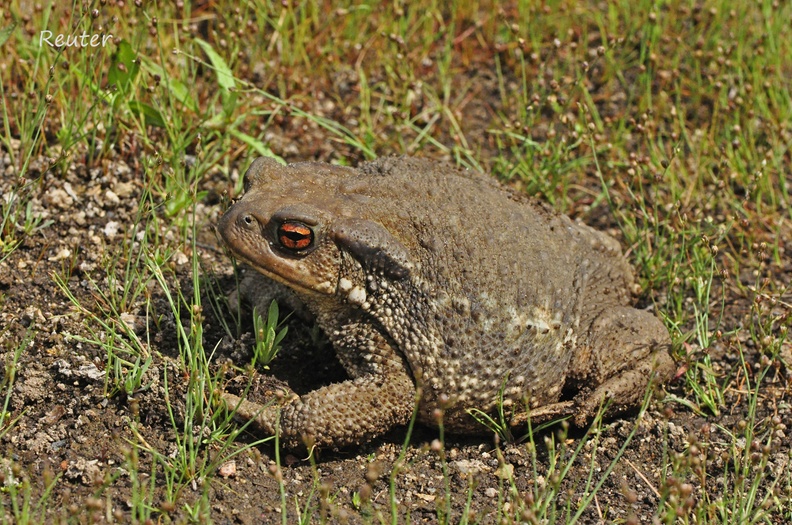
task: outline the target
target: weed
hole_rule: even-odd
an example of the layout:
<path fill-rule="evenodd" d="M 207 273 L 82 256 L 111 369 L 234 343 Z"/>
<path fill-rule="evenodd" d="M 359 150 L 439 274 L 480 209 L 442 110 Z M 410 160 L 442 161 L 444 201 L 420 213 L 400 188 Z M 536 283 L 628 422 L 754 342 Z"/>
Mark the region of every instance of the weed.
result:
<path fill-rule="evenodd" d="M 51 219 L 45 219 L 35 212 L 31 200 L 32 184 L 18 185 L 0 198 L 0 263 L 7 259 L 20 245 L 26 236 L 30 235 L 53 224 Z"/>
<path fill-rule="evenodd" d="M 19 525 L 35 524 L 44 522 L 48 506 L 53 492 L 61 477 L 61 473 L 55 475 L 48 466 L 43 472 L 40 480 L 41 488 L 35 486 L 40 483 L 32 480 L 29 474 L 25 472 L 19 464 L 4 459 L 0 464 L 0 482 L 3 486 L 2 490 L 7 496 L 10 503 L 8 510 L 10 514 L 3 513 L 0 517 L 0 522 L 4 524 L 9 523 Z"/>
<path fill-rule="evenodd" d="M 256 340 L 254 347 L 251 367 L 255 368 L 258 363 L 265 367 L 274 359 L 278 351 L 281 342 L 288 332 L 288 327 L 284 326 L 278 330 L 283 324 L 285 320 L 279 323 L 279 311 L 277 303 L 274 299 L 269 306 L 266 322 L 261 316 L 255 306 L 253 310 L 253 321 Z"/>
<path fill-rule="evenodd" d="M 0 386 L 0 393 L 3 399 L 2 410 L 0 410 L 0 439 L 7 435 L 22 416 L 24 414 L 19 414 L 13 418 L 10 408 L 14 385 L 17 378 L 19 364 L 22 354 L 29 348 L 35 337 L 35 332 L 32 325 L 27 327 L 23 337 L 4 364 L 3 377 Z"/>

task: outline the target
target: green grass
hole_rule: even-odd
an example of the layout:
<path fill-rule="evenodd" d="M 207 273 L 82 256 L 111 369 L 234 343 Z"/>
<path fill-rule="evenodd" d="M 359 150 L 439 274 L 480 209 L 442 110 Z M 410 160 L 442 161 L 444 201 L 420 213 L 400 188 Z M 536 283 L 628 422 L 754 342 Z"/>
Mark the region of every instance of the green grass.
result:
<path fill-rule="evenodd" d="M 121 447 L 126 460 L 132 496 L 132 518 L 142 523 L 152 516 L 164 513 L 163 508 L 175 509 L 181 493 L 189 486 L 213 476 L 220 465 L 248 449 L 273 438 L 265 438 L 245 446 L 236 446 L 235 440 L 245 428 L 232 423 L 230 415 L 213 407 L 213 397 L 221 388 L 221 370 L 210 366 L 214 351 L 203 347 L 203 310 L 200 285 L 183 286 L 171 266 L 176 253 L 156 245 L 157 238 L 147 236 L 157 218 L 150 211 L 140 214 L 130 233 L 130 239 L 139 238 L 139 244 L 119 255 L 124 264 L 113 258 L 106 261 L 103 283 L 90 280 L 93 301 L 87 304 L 75 297 L 64 275 L 54 273 L 53 278 L 81 317 L 90 336 L 71 335 L 69 340 L 101 348 L 106 358 L 105 395 L 110 398 L 123 394 L 133 417 L 128 424 L 134 439 Z M 160 380 L 172 437 L 175 442 L 175 454 L 149 443 L 139 428 L 140 396 Z M 174 320 L 176 354 L 168 355 L 157 351 L 153 332 L 160 330 L 164 317 Z M 190 282 L 199 284 L 203 277 L 196 243 L 196 224 L 193 216 L 191 237 Z M 204 516 L 208 507 L 208 492 L 204 491 L 196 501 L 183 504 L 185 513 Z M 151 494 L 155 493 L 153 483 L 159 478 L 163 480 L 165 489 L 164 502 L 152 507 Z M 146 454 L 151 475 L 149 485 L 142 482 L 137 471 L 145 465 L 138 460 L 141 454 Z M 147 373 L 155 359 L 162 370 L 160 377 Z M 154 297 L 163 297 L 166 311 L 157 311 Z M 265 331 L 275 330 L 277 311 L 274 320 L 264 326 Z M 102 485 L 97 497 L 117 479 Z M 141 316 L 131 315 L 141 308 L 146 314 Z"/>
<path fill-rule="evenodd" d="M 212 484 L 222 484 L 216 467 L 259 444 L 241 441 L 242 431 L 212 400 L 224 386 L 228 364 L 215 363 L 203 330 L 209 306 L 229 339 L 240 336 L 241 320 L 229 322 L 220 288 L 200 255 L 213 238 L 203 233 L 224 191 L 240 194 L 240 173 L 253 156 L 270 155 L 291 161 L 312 158 L 345 164 L 396 152 L 437 157 L 486 171 L 576 217 L 619 233 L 637 270 L 643 305 L 651 305 L 671 331 L 684 379 L 659 401 L 671 413 L 697 414 L 707 430 L 688 436 L 684 450 L 665 449 L 663 476 L 649 484 L 657 500 L 653 516 L 661 523 L 771 523 L 792 519 L 792 472 L 773 462 L 783 424 L 759 409 L 784 376 L 781 358 L 789 325 L 788 255 L 792 151 L 792 7 L 788 2 L 652 1 L 580 4 L 558 1 L 357 3 L 226 1 L 200 7 L 128 2 L 122 7 L 96 2 L 33 6 L 14 0 L 0 11 L 0 152 L 4 157 L 0 179 L 0 264 L 17 265 L 22 253 L 55 281 L 81 329 L 66 336 L 75 351 L 101 356 L 106 398 L 130 410 L 129 436 L 110 445 L 123 459 L 123 468 L 93 488 L 90 513 L 112 515 L 101 503 L 121 485 L 128 494 L 127 520 L 210 522 Z M 575 522 L 594 507 L 603 519 L 631 523 L 631 490 L 624 489 L 626 515 L 600 508 L 597 496 L 613 468 L 624 468 L 621 452 L 606 465 L 594 465 L 601 424 L 583 436 L 569 437 L 565 429 L 530 433 L 523 445 L 537 483 L 529 490 L 504 468 L 490 515 L 476 515 L 472 503 L 477 479 L 460 480 L 449 472 L 444 438 L 423 451 L 405 441 L 381 499 L 370 494 L 384 482 L 373 474 L 364 489 L 333 494 L 314 463 L 312 491 L 297 495 L 286 486 L 279 455 L 274 469 L 282 523 L 331 521 L 353 508 L 366 523 L 402 523 L 409 515 L 396 490 L 411 483 L 412 467 L 424 454 L 437 454 L 441 479 L 435 500 L 438 522 Z M 102 243 L 97 264 L 80 267 L 84 251 L 52 263 L 36 243 L 50 243 L 61 212 L 47 200 L 55 180 L 84 186 L 120 159 L 134 172 L 136 214 L 115 239 Z M 51 469 L 38 476 L 30 466 L 2 456 L 2 522 L 76 521 L 81 507 L 59 506 L 52 501 L 69 483 Z M 4 363 L 0 433 L 5 447 L 23 413 L 12 410 L 13 389 L 24 363 L 36 358 L 39 325 L 23 332 L 0 326 Z M 56 50 L 39 44 L 40 30 L 114 34 L 106 48 Z M 162 410 L 168 441 L 153 440 L 140 420 L 140 410 Z M 586 480 L 568 478 L 571 467 L 589 461 Z M 264 336 L 276 345 L 276 316 L 268 315 Z M 616 450 L 642 428 L 639 416 Z M 742 400 L 745 413 L 732 414 L 734 399 Z M 162 405 L 145 406 L 156 390 Z M 2 307 L 12 301 L 0 287 Z"/>

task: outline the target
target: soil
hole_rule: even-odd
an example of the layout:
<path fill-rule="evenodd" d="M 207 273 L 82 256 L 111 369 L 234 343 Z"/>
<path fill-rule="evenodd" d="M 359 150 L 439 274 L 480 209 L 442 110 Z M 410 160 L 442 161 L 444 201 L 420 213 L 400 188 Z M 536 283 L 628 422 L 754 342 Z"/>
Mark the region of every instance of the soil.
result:
<path fill-rule="evenodd" d="M 722 381 L 730 380 L 719 415 L 701 415 L 668 397 L 690 398 L 690 388 L 681 378 L 663 387 L 640 420 L 635 412 L 606 420 L 595 434 L 558 425 L 535 435 L 536 448 L 485 438 L 445 437 L 445 448 L 437 447 L 438 430 L 417 425 L 401 455 L 408 428 L 398 428 L 367 445 L 335 451 L 320 451 L 310 460 L 301 452 L 280 450 L 281 470 L 274 469 L 276 450 L 272 443 L 255 446 L 218 468 L 218 476 L 186 485 L 174 505 L 165 501 L 162 474 L 158 474 L 150 500 L 156 509 L 151 522 L 184 521 L 202 492 L 209 492 L 207 512 L 215 523 L 273 523 L 281 521 L 282 501 L 277 478 L 282 475 L 289 524 L 297 521 L 296 505 L 304 505 L 315 488 L 308 514 L 336 523 L 390 520 L 390 475 L 396 467 L 395 499 L 400 523 L 438 523 L 449 493 L 452 524 L 468 509 L 472 521 L 494 523 L 497 508 L 516 508 L 521 500 L 531 502 L 535 489 L 557 486 L 558 509 L 576 509 L 587 493 L 587 483 L 597 484 L 613 461 L 616 465 L 581 516 L 580 523 L 651 522 L 662 500 L 676 502 L 681 511 L 734 491 L 734 453 L 730 433 L 741 434 L 750 413 L 748 394 L 767 354 L 737 327 L 755 326 L 755 316 L 788 315 L 788 305 L 764 303 L 746 290 L 764 275 L 788 290 L 792 266 L 789 253 L 780 253 L 778 265 L 745 264 L 747 273 L 717 282 L 712 312 L 722 314 L 722 337 L 710 347 L 711 366 Z M 165 399 L 168 395 L 179 419 L 189 375 L 174 373 L 179 369 L 175 325 L 159 287 L 151 286 L 153 304 L 162 317 L 150 326 L 153 361 L 142 381 L 148 387 L 131 397 L 122 393 L 106 396 L 106 358 L 101 347 L 78 340 L 100 329 L 75 308 L 54 278 L 61 275 L 70 293 L 86 306 L 103 302 L 98 293 L 120 292 L 122 283 L 108 282 L 106 267 L 123 268 L 129 255 L 130 231 L 138 210 L 143 174 L 133 151 L 127 150 L 87 167 L 78 156 L 62 170 L 50 170 L 46 159 L 34 159 L 28 179 L 42 178 L 33 197 L 33 210 L 49 223 L 23 238 L 22 244 L 0 264 L 0 356 L 5 364 L 29 334 L 33 338 L 19 358 L 9 410 L 15 423 L 2 438 L 4 484 L 24 476 L 30 480 L 35 501 L 47 479 L 61 476 L 49 498 L 48 521 L 129 522 L 133 483 L 127 472 L 131 442 L 144 443 L 166 453 L 175 450 L 175 439 Z M 792 421 L 790 346 L 787 342 L 760 386 L 756 409 L 757 442 L 741 444 L 758 454 L 755 467 L 768 473 L 757 493 L 768 491 L 775 472 L 785 476 L 789 487 L 790 440 L 784 422 Z M 294 320 L 287 343 L 268 373 L 256 379 L 249 396 L 263 401 L 274 384 L 266 376 L 279 377 L 299 393 L 344 377 L 327 346 Z M 218 197 L 231 191 L 232 183 L 219 171 L 203 178 L 198 189 L 209 192 L 195 212 L 202 227 L 198 242 L 202 264 L 226 293 L 234 289 L 233 269 L 211 228 L 224 209 Z M 355 158 L 355 153 L 330 139 L 321 128 L 296 117 L 285 117 L 280 136 L 269 145 L 288 160 Z M 234 321 L 231 312 L 212 312 L 205 297 L 204 348 L 215 350 L 213 368 L 250 360 L 251 325 L 246 320 L 240 340 L 228 339 L 219 320 Z M 497 100 L 487 100 L 489 75 L 461 118 L 468 130 L 486 130 L 496 115 Z M 176 253 L 170 261 L 186 295 L 191 293 L 189 253 Z M 350 118 L 328 100 L 343 100 L 344 92 L 330 94 L 311 111 L 342 121 Z M 547 443 L 554 443 L 563 459 L 581 447 L 569 470 L 560 479 Z M 121 319 L 145 334 L 146 311 L 131 303 Z M 0 157 L 3 194 L 16 177 L 6 151 Z M 609 229 L 615 224 L 606 208 L 589 211 L 587 221 Z M 140 483 L 149 484 L 150 454 L 140 453 Z M 227 367 L 228 390 L 245 386 L 240 372 Z M 482 136 L 482 161 L 495 154 Z M 158 235 L 175 235 L 161 216 Z M 593 178 L 581 173 L 577 188 L 593 185 Z M 512 475 L 517 493 L 504 481 Z M 741 347 L 748 362 L 742 364 L 737 348 Z M 259 439 L 246 433 L 238 441 Z M 9 513 L 9 500 L 4 496 L 4 512 Z M 532 523 L 530 512 L 519 518 Z"/>

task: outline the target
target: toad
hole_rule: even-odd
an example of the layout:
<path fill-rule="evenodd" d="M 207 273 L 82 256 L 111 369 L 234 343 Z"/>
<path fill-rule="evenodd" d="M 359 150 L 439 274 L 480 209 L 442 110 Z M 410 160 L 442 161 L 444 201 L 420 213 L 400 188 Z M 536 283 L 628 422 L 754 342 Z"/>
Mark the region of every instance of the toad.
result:
<path fill-rule="evenodd" d="M 270 158 L 256 158 L 245 175 L 245 195 L 230 207 L 216 227 L 232 253 L 255 270 L 240 283 L 240 293 L 263 312 L 274 297 L 311 316 L 326 334 L 350 379 L 298 396 L 292 392 L 272 404 L 260 405 L 225 393 L 225 404 L 266 434 L 278 433 L 290 447 L 301 443 L 336 447 L 362 443 L 410 420 L 414 412 L 420 422 L 436 426 L 439 413 L 448 432 L 481 433 L 488 430 L 469 414 L 472 408 L 495 416 L 500 402 L 537 419 L 568 416 L 579 426 L 588 423 L 607 400 L 611 409 L 622 410 L 640 403 L 652 378 L 667 381 L 675 371 L 667 328 L 655 315 L 632 307 L 633 273 L 615 239 L 552 210 L 549 206 L 504 187 L 482 174 L 416 158 L 390 157 L 362 164 L 358 169 L 311 162 L 282 165 Z M 511 423 L 526 421 L 517 414 Z"/>

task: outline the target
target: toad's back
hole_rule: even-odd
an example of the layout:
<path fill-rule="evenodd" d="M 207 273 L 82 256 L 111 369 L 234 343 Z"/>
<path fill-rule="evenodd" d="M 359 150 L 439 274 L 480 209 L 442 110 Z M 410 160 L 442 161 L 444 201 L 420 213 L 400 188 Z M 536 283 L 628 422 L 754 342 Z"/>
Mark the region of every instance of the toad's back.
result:
<path fill-rule="evenodd" d="M 400 240 L 416 263 L 415 276 L 421 294 L 409 293 L 402 298 L 410 319 L 394 323 L 383 315 L 381 319 L 405 354 L 415 377 L 424 383 L 426 406 L 434 406 L 434 398 L 442 394 L 451 397 L 450 405 L 491 404 L 508 375 L 508 395 L 531 392 L 533 405 L 542 405 L 556 400 L 564 382 L 559 380 L 568 368 L 580 322 L 586 323 L 608 304 L 627 304 L 633 277 L 615 239 L 556 213 L 543 204 L 510 191 L 482 175 L 415 159 L 400 158 L 364 165 L 361 171 L 344 173 L 334 194 L 355 202 L 355 215 L 380 223 Z M 370 310 L 377 316 L 376 304 Z M 417 339 L 424 344 L 410 344 Z"/>

